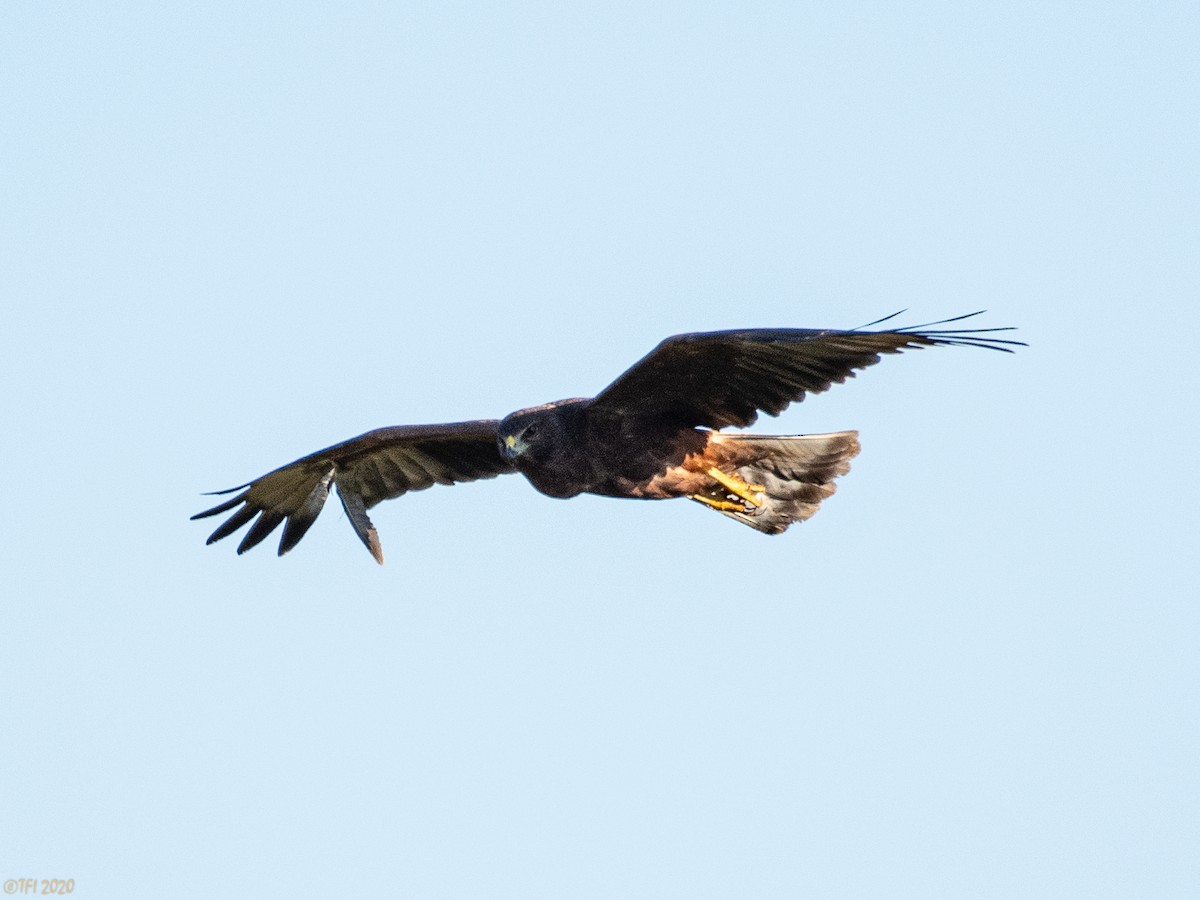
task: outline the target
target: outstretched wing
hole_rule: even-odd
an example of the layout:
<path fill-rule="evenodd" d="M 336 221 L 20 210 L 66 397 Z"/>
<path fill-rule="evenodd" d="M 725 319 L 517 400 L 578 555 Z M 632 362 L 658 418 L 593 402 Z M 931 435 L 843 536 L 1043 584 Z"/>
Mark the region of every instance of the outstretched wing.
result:
<path fill-rule="evenodd" d="M 718 429 L 729 426 L 745 427 L 755 421 L 760 410 L 774 416 L 809 393 L 820 393 L 854 375 L 854 371 L 877 363 L 883 353 L 896 353 L 908 348 L 949 345 L 973 346 L 1008 352 L 1024 343 L 990 336 L 991 332 L 1008 331 L 1012 328 L 950 329 L 936 328 L 980 313 L 973 313 L 929 324 L 884 331 L 785 329 L 757 329 L 685 334 L 669 337 L 594 398 L 591 410 L 623 416 L 651 416 L 682 425 Z"/>
<path fill-rule="evenodd" d="M 292 549 L 310 528 L 324 506 L 331 484 L 335 486 L 353 529 L 379 563 L 384 562 L 378 536 L 365 511 L 382 501 L 437 484 L 451 484 L 487 478 L 515 470 L 498 451 L 495 419 L 448 424 L 392 427 L 375 430 L 312 454 L 273 471 L 248 484 L 216 493 L 242 493 L 191 518 L 200 519 L 239 508 L 208 537 L 208 544 L 225 538 L 257 517 L 237 548 L 239 555 L 258 544 L 286 520 L 278 551 L 280 556 Z"/>

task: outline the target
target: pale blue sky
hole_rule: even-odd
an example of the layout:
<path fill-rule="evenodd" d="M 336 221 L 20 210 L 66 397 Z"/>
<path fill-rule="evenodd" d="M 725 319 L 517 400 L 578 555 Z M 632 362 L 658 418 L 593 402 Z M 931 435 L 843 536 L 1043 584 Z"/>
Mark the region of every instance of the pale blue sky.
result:
<path fill-rule="evenodd" d="M 1194 897 L 1200 894 L 1200 620 L 1196 586 L 1196 331 L 1200 293 L 1200 13 L 1194 3 L 622 4 L 216 4 L 185 8 L 154 3 L 6 3 L 0 11 L 0 234 L 6 495 L 0 580 L 0 878 L 75 878 L 77 897 L 349 896 L 460 897 Z M 238 484 L 310 451 L 377 426 L 496 416 L 532 403 L 595 392 L 668 333 L 747 326 L 852 327 L 903 307 L 914 323 L 982 308 L 1032 345 L 1015 356 L 949 348 L 903 355 L 755 430 L 788 433 L 860 428 L 863 453 L 818 517 L 770 539 L 689 504 L 545 499 L 517 478 L 419 493 L 374 511 L 389 564 L 376 567 L 333 504 L 292 555 L 206 546 L 200 492 Z"/>

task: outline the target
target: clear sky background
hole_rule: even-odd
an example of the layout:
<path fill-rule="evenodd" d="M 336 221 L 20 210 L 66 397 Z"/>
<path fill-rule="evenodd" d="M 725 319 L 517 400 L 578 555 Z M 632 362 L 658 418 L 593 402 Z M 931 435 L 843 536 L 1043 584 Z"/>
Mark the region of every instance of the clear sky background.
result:
<path fill-rule="evenodd" d="M 0 878 L 75 878 L 75 897 L 1197 897 L 1200 893 L 1200 593 L 1196 589 L 1197 303 L 1200 298 L 1200 9 L 1194 2 L 907 4 L 206 4 L 8 2 L 0 10 L 0 280 L 5 481 L 0 578 Z M 749 326 L 852 327 L 904 307 L 906 324 L 987 308 L 986 324 L 1019 326 L 1030 347 L 1014 356 L 956 348 L 905 354 L 755 427 L 770 434 L 860 428 L 864 452 L 816 519 L 772 539 L 690 504 L 544 498 L 517 477 L 419 493 L 374 510 L 389 563 L 376 567 L 334 503 L 290 556 L 203 543 L 213 524 L 187 521 L 219 490 L 374 426 L 470 419 L 599 389 L 669 333 Z"/>

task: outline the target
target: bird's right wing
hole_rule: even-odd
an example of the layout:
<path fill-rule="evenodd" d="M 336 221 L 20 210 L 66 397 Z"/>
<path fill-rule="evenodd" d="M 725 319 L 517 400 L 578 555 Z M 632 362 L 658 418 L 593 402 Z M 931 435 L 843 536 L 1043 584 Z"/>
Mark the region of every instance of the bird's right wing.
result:
<path fill-rule="evenodd" d="M 760 410 L 774 416 L 807 394 L 818 393 L 852 376 L 855 371 L 879 362 L 881 354 L 896 353 L 909 348 L 956 345 L 981 347 L 1008 352 L 1024 343 L 993 336 L 1010 328 L 946 329 L 941 326 L 977 315 L 973 313 L 925 325 L 876 331 L 863 330 L 759 329 L 683 334 L 668 338 L 590 401 L 591 414 L 626 418 L 649 417 L 692 427 L 700 426 L 713 429 L 752 425 Z"/>
<path fill-rule="evenodd" d="M 445 485 L 493 477 L 516 470 L 498 451 L 495 419 L 447 424 L 380 428 L 297 460 L 244 485 L 215 493 L 225 494 L 240 491 L 236 496 L 191 518 L 198 519 L 225 513 L 240 507 L 208 537 L 208 544 L 223 539 L 258 517 L 237 548 L 239 554 L 255 546 L 286 520 L 278 551 L 281 556 L 296 545 L 318 517 L 333 484 L 355 532 L 380 564 L 384 561 L 377 533 L 365 511 L 382 501 L 437 484 Z"/>

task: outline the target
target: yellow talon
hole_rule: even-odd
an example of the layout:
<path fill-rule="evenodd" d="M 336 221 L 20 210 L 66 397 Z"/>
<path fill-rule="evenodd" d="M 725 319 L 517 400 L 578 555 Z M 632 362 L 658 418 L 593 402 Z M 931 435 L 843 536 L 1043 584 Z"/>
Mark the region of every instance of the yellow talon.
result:
<path fill-rule="evenodd" d="M 705 472 L 730 492 L 755 508 L 761 507 L 762 502 L 755 494 L 765 491 L 765 485 L 749 484 L 734 475 L 725 473 L 715 467 L 711 467 Z"/>

